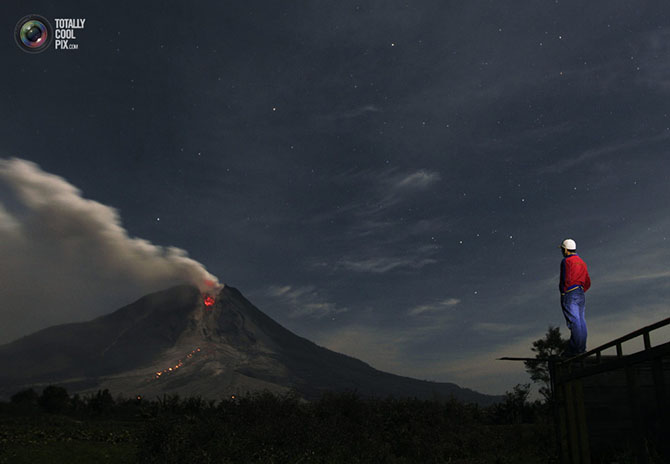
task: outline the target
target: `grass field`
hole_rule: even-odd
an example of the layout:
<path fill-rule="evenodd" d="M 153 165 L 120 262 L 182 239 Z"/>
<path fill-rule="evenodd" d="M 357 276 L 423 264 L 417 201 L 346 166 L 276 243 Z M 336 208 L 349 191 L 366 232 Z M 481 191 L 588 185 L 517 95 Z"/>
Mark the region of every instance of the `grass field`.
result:
<path fill-rule="evenodd" d="M 137 463 L 137 437 L 144 427 L 141 422 L 121 422 L 113 420 L 77 420 L 66 416 L 41 414 L 13 415 L 4 414 L 0 419 L 0 463 L 89 463 L 93 462 L 126 463 Z"/>
<path fill-rule="evenodd" d="M 292 396 L 279 397 L 269 394 L 258 394 L 233 401 L 209 402 L 197 398 L 183 399 L 172 397 L 154 401 L 107 400 L 105 409 L 94 401 L 80 400 L 77 406 L 71 401 L 50 414 L 36 405 L 3 404 L 0 408 L 0 463 L 211 463 L 457 463 L 530 464 L 556 462 L 551 426 L 539 416 L 522 411 L 510 411 L 501 406 L 486 409 L 451 401 L 447 402 L 382 399 L 362 399 L 352 394 L 333 394 L 312 403 L 305 403 Z"/>

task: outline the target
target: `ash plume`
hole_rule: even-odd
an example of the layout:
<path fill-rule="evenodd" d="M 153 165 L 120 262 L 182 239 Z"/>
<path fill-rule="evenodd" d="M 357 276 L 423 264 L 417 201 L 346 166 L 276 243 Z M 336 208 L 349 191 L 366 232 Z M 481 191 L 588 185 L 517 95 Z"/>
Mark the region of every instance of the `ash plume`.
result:
<path fill-rule="evenodd" d="M 58 323 L 86 320 L 104 313 L 146 293 L 184 282 L 197 285 L 203 293 L 214 293 L 222 287 L 217 278 L 180 248 L 159 246 L 140 238 L 130 237 L 122 225 L 119 213 L 116 209 L 83 197 L 81 191 L 61 177 L 45 172 L 36 163 L 16 158 L 0 160 L 0 293 L 0 344 L 32 331 Z"/>

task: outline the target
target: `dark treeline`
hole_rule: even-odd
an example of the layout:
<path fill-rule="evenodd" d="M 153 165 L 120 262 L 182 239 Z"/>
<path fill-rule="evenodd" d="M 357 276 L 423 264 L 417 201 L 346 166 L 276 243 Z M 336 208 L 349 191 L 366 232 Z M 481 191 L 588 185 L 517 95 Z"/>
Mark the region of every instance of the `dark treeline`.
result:
<path fill-rule="evenodd" d="M 33 390 L 25 390 L 14 395 L 9 403 L 0 403 L 0 409 L 3 419 L 0 438 L 19 433 L 12 446 L 0 447 L 0 457 L 21 455 L 21 442 L 31 443 L 31 433 L 56 434 L 57 438 L 43 441 L 43 447 L 64 440 L 72 443 L 86 436 L 93 442 L 105 441 L 111 450 L 125 448 L 126 462 L 161 463 L 364 463 L 517 463 L 556 462 L 553 430 L 545 403 L 528 403 L 528 385 L 522 385 L 507 393 L 504 402 L 485 408 L 456 401 L 427 401 L 415 399 L 363 398 L 352 392 L 326 394 L 319 401 L 306 402 L 296 394 L 277 395 L 260 393 L 218 401 L 170 396 L 152 399 L 140 398 L 114 398 L 107 389 L 88 396 L 70 395 L 61 387 L 51 386 L 38 393 Z M 89 430 L 88 435 L 80 433 L 83 428 Z M 30 431 L 19 424 L 30 424 Z"/>

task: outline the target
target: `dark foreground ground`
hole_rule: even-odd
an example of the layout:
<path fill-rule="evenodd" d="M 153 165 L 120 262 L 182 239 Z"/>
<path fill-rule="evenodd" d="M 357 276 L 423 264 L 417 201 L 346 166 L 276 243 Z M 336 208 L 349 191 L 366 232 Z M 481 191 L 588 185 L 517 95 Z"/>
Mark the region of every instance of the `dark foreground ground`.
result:
<path fill-rule="evenodd" d="M 260 394 L 217 402 L 169 397 L 148 401 L 144 399 L 116 400 L 106 391 L 84 400 L 56 391 L 51 399 L 28 392 L 9 403 L 0 403 L 0 463 L 251 463 L 556 463 L 553 429 L 540 404 L 530 405 L 509 394 L 506 402 L 486 408 L 449 401 L 445 402 L 389 399 L 362 399 L 354 394 L 336 394 L 324 396 L 320 401 L 306 403 L 291 395 L 279 397 L 268 394 Z"/>

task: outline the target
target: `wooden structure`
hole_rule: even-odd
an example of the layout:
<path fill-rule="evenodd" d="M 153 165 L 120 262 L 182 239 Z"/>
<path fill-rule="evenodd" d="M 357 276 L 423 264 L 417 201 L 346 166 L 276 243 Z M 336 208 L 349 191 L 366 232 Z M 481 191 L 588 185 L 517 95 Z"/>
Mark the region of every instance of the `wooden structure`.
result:
<path fill-rule="evenodd" d="M 645 327 L 570 359 L 564 360 L 556 358 L 549 359 L 557 434 L 562 464 L 594 464 L 610 462 L 670 463 L 670 344 L 669 337 L 652 345 L 652 336 L 670 328 L 670 317 L 655 324 Z M 624 342 L 627 346 L 637 341 L 641 348 L 636 351 L 624 354 Z"/>

